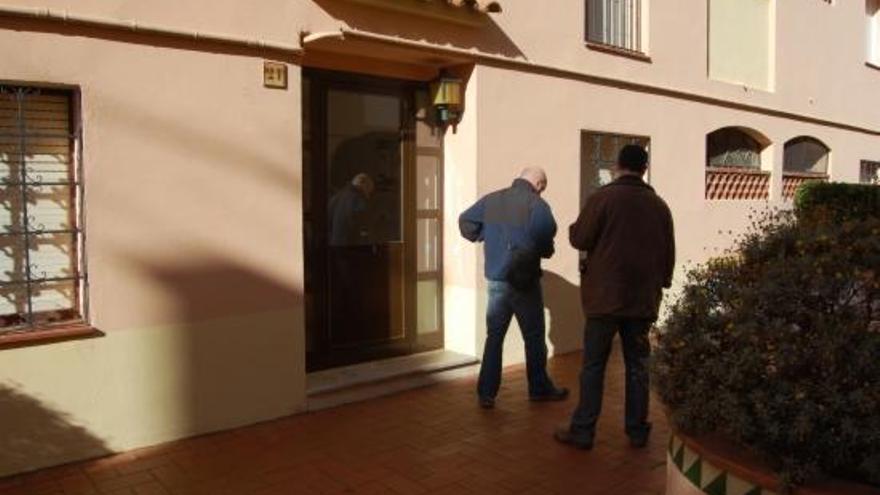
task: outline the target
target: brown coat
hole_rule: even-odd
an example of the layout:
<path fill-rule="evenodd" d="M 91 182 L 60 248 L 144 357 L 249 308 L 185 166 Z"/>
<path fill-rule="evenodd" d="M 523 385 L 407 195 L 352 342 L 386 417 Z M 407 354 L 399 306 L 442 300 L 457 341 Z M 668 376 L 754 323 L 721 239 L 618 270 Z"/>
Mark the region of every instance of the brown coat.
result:
<path fill-rule="evenodd" d="M 612 316 L 656 319 L 662 295 L 662 288 L 670 286 L 675 262 L 675 252 L 672 215 L 666 203 L 641 178 L 629 175 L 622 177 L 603 187 L 590 197 L 576 222 L 570 226 L 570 242 L 572 246 L 587 253 L 586 267 L 582 274 L 581 293 L 584 311 L 588 317 Z"/>

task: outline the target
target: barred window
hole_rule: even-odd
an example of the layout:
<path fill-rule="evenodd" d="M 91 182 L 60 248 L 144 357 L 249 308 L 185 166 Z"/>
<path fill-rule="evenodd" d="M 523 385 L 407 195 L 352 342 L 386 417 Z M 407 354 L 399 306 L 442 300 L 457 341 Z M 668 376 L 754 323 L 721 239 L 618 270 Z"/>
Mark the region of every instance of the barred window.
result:
<path fill-rule="evenodd" d="M 581 166 L 580 172 L 581 180 L 581 204 L 585 203 L 586 199 L 601 187 L 613 181 L 612 170 L 617 161 L 619 153 L 624 146 L 631 144 L 636 144 L 650 151 L 650 138 L 645 136 L 638 136 L 597 132 L 581 131 L 581 152 L 580 156 Z"/>
<path fill-rule="evenodd" d="M 876 65 L 880 65 L 880 0 L 866 0 L 867 39 L 868 51 L 868 61 Z"/>
<path fill-rule="evenodd" d="M 635 52 L 643 52 L 642 29 L 642 0 L 587 0 L 587 11 L 586 28 L 588 41 L 616 47 Z"/>
<path fill-rule="evenodd" d="M 75 92 L 66 90 L 0 85 L 0 336 L 13 332 L 38 330 L 82 321 L 85 280 L 81 223 L 82 195 L 80 157 L 80 134 L 76 121 Z"/>
<path fill-rule="evenodd" d="M 860 179 L 860 183 L 865 184 L 880 185 L 880 161 L 872 161 L 864 160 L 861 162 Z"/>

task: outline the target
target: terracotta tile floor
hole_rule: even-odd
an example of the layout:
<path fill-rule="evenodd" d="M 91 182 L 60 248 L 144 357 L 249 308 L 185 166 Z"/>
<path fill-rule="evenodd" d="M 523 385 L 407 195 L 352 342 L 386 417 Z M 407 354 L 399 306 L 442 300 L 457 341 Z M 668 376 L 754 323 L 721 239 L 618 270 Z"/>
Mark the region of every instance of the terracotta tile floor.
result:
<path fill-rule="evenodd" d="M 655 428 L 650 446 L 640 451 L 629 447 L 622 427 L 623 371 L 619 352 L 616 348 L 606 376 L 605 403 L 594 450 L 587 452 L 561 446 L 550 438 L 555 426 L 566 422 L 577 398 L 576 387 L 581 356 L 578 352 L 551 359 L 550 370 L 558 384 L 574 389 L 575 395 L 562 403 L 528 403 L 523 366 L 507 367 L 496 409 L 487 411 L 476 408 L 473 377 L 359 403 L 131 452 L 103 459 L 0 480 L 1 495 L 151 495 L 166 494 L 255 495 L 360 493 L 365 494 L 563 494 L 662 495 L 665 481 L 665 448 L 668 429 L 655 403 L 651 412 Z"/>

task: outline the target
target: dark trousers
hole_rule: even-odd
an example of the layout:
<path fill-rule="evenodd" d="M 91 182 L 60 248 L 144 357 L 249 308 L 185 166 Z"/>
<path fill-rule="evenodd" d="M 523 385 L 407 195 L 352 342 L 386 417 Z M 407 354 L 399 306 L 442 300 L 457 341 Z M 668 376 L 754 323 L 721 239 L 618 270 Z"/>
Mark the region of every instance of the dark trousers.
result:
<path fill-rule="evenodd" d="M 650 348 L 648 334 L 653 321 L 642 319 L 605 317 L 601 318 L 588 318 L 585 327 L 583 365 L 580 380 L 580 400 L 572 418 L 571 433 L 580 440 L 591 442 L 595 434 L 596 424 L 601 412 L 606 364 L 611 350 L 614 335 L 619 332 L 621 338 L 626 371 L 625 392 L 625 431 L 632 439 L 644 439 L 649 435 L 651 426 L 647 420 L 649 408 L 649 377 L 647 363 L 650 356 Z"/>
<path fill-rule="evenodd" d="M 505 281 L 489 281 L 489 288 L 487 314 L 487 334 L 478 382 L 477 392 L 480 397 L 494 398 L 500 386 L 501 378 L 503 344 L 511 319 L 515 316 L 521 330 L 525 348 L 529 395 L 536 396 L 552 392 L 554 387 L 546 371 L 547 354 L 543 298 L 541 286 L 537 284 L 531 289 L 525 291 L 517 290 Z"/>

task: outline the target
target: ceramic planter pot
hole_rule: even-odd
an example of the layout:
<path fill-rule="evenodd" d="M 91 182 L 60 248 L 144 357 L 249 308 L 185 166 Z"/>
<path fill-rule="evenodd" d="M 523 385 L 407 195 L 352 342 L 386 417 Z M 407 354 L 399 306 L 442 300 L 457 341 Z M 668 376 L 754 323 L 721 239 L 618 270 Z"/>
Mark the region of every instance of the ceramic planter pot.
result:
<path fill-rule="evenodd" d="M 758 458 L 719 436 L 692 437 L 674 432 L 670 438 L 667 454 L 667 482 L 666 495 L 779 495 L 779 479 L 767 465 Z M 791 495 L 880 495 L 880 489 L 865 485 L 842 481 L 830 480 L 824 482 L 796 488 Z"/>

